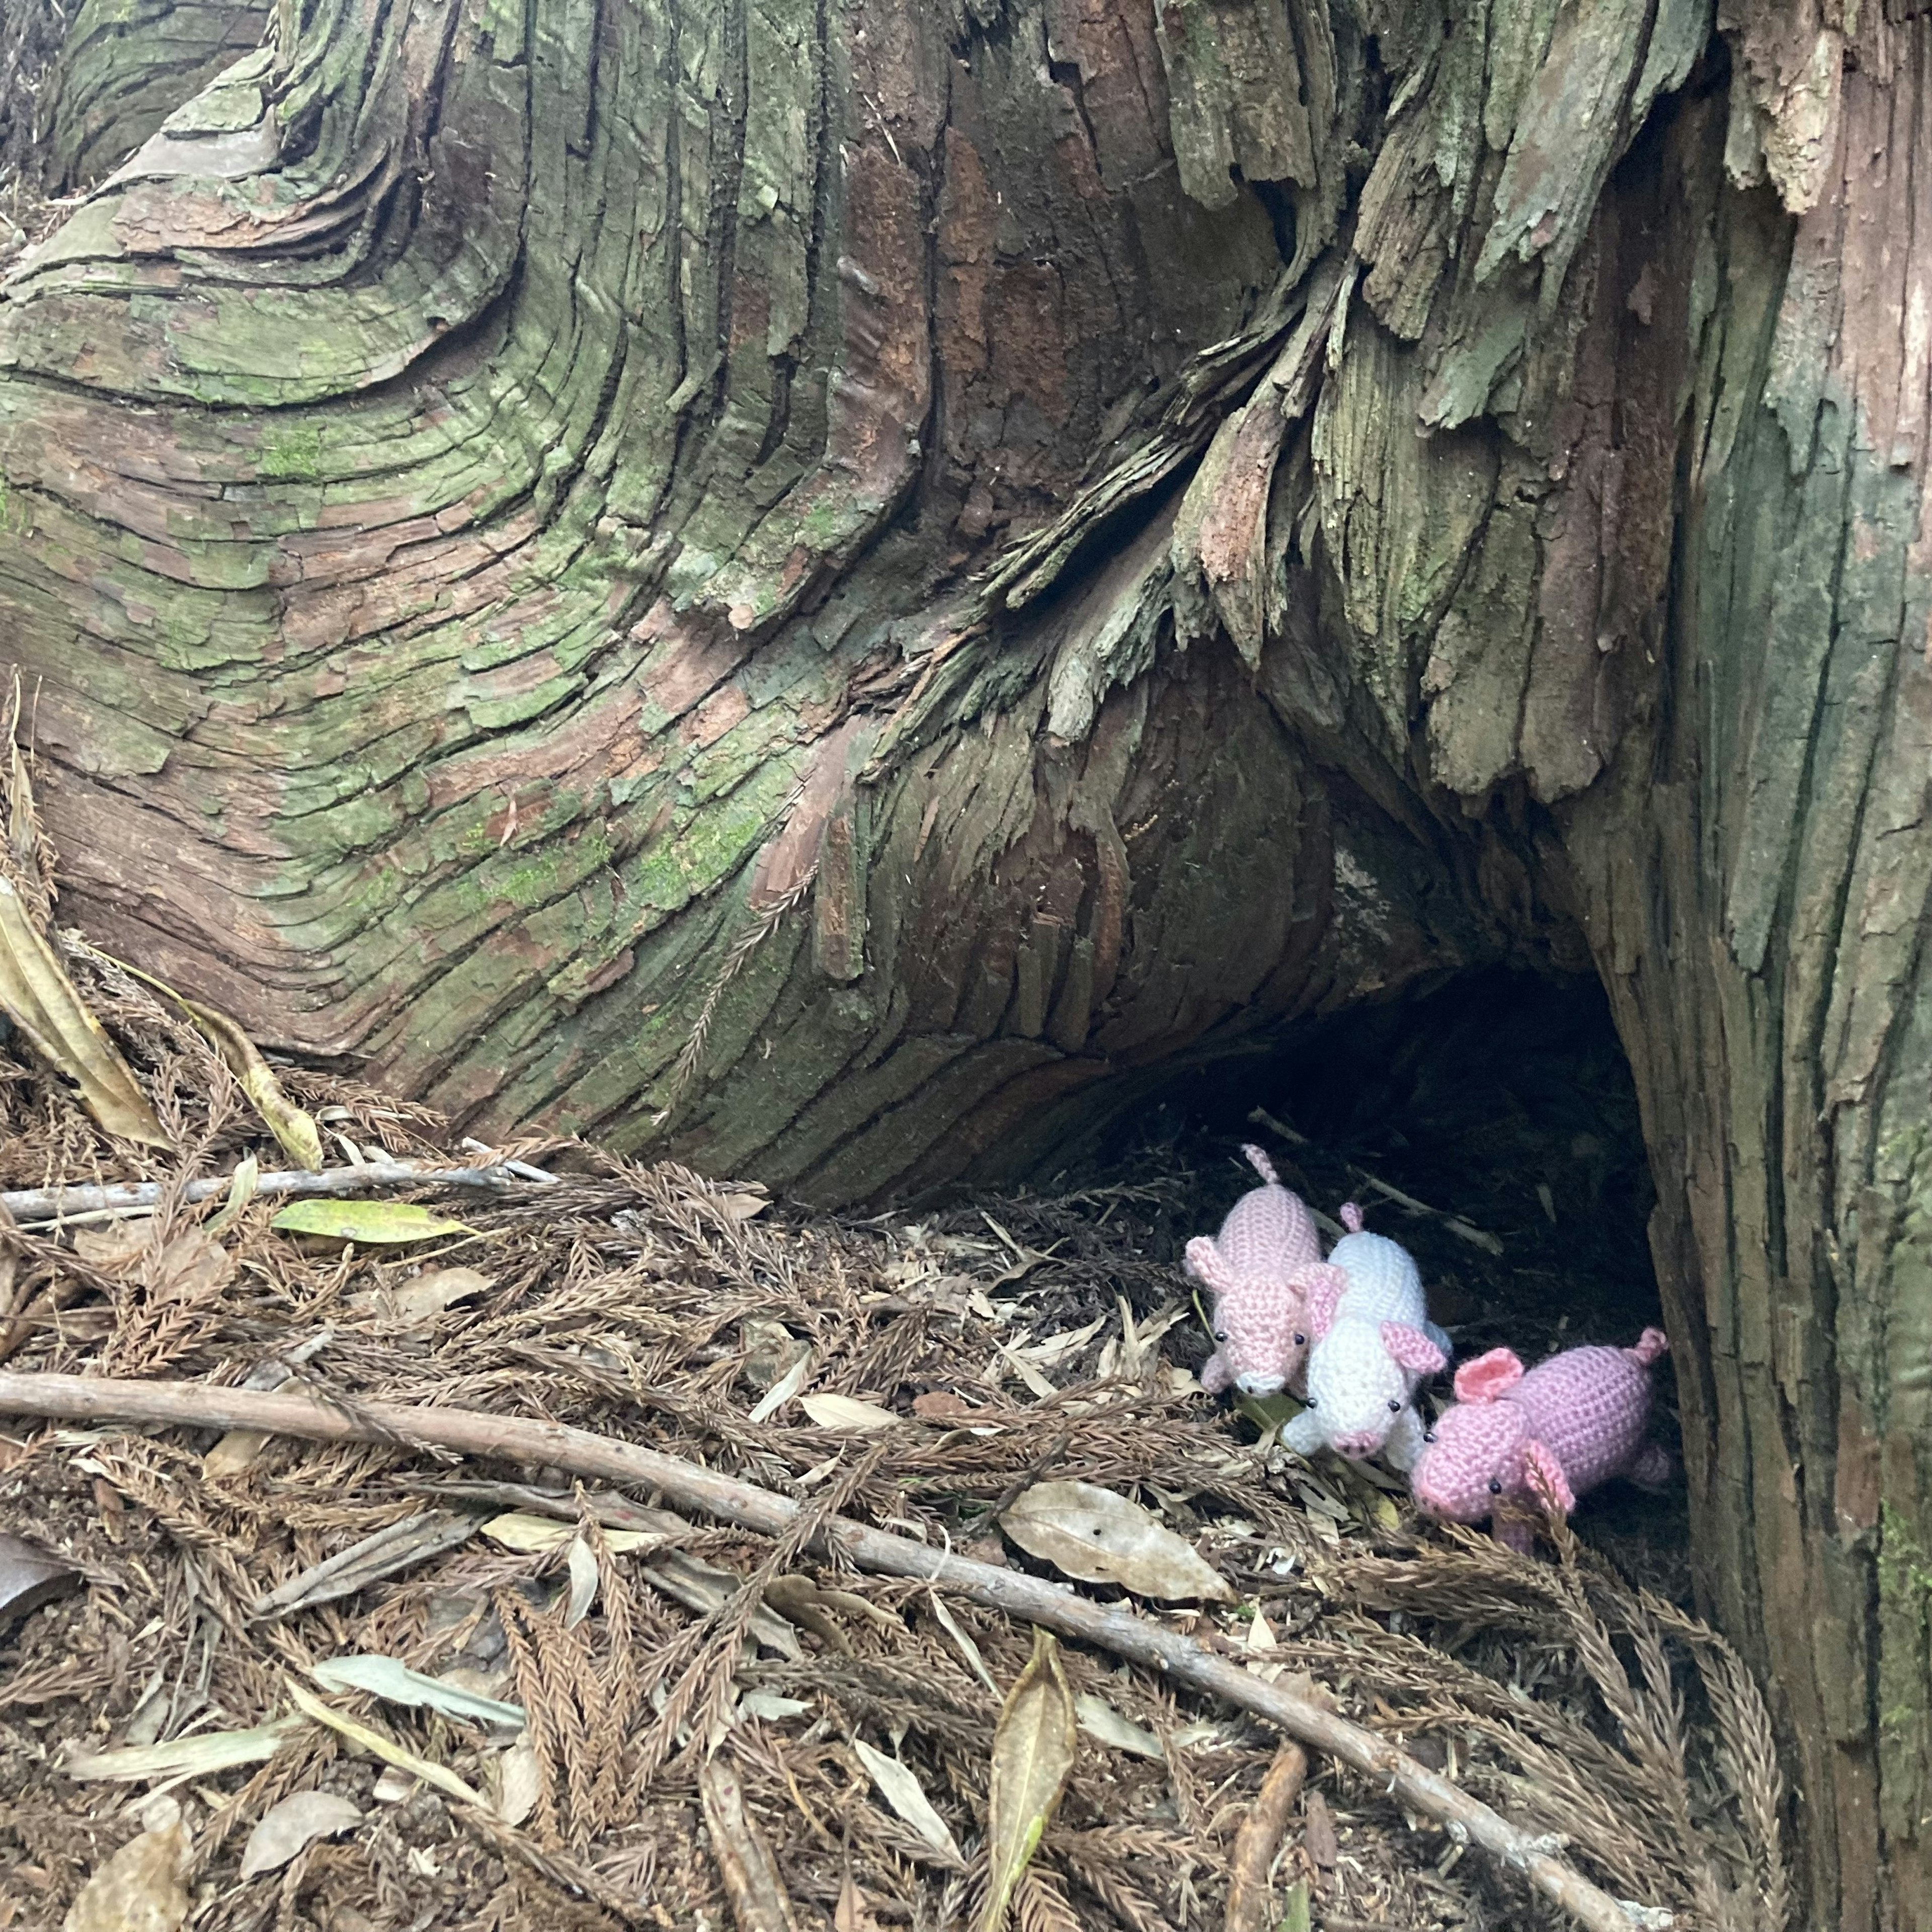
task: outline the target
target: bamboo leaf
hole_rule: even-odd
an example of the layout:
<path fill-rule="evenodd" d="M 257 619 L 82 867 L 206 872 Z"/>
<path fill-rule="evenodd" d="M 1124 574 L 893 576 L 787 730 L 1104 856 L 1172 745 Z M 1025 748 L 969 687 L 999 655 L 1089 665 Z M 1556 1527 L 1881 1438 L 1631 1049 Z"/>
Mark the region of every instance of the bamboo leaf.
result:
<path fill-rule="evenodd" d="M 290 1099 L 270 1066 L 242 1028 L 227 1016 L 177 994 L 173 996 L 216 1050 L 286 1153 L 304 1170 L 320 1171 L 324 1158 L 320 1130 L 314 1118 Z"/>
<path fill-rule="evenodd" d="M 1081 1730 L 1108 1746 L 1156 1762 L 1165 1757 L 1160 1739 L 1152 1732 L 1131 1721 L 1104 1700 L 1090 1694 L 1079 1694 L 1076 1699 L 1076 1720 Z"/>
<path fill-rule="evenodd" d="M 1036 1626 L 1032 1655 L 1006 1701 L 994 1736 L 992 1757 L 989 1809 L 989 1885 L 980 1932 L 1000 1932 L 1015 1886 L 1034 1854 L 1064 1793 L 1074 1761 L 1076 1747 L 1076 1708 L 1054 1637 Z"/>
<path fill-rule="evenodd" d="M 74 1754 L 58 1767 L 64 1774 L 73 1778 L 134 1780 L 188 1774 L 206 1777 L 239 1765 L 262 1761 L 273 1756 L 298 1725 L 294 1719 L 285 1718 L 246 1730 L 202 1733 L 165 1743 Z"/>
<path fill-rule="evenodd" d="M 82 1104 L 106 1132 L 159 1148 L 172 1145 L 130 1070 L 73 985 L 50 944 L 34 925 L 12 881 L 0 876 L 0 1003 L 38 1057 L 77 1086 Z"/>
<path fill-rule="evenodd" d="M 1000 1520 L 1007 1534 L 1023 1550 L 1081 1580 L 1114 1583 L 1137 1594 L 1161 1600 L 1226 1600 L 1234 1594 L 1228 1584 L 1184 1539 L 1160 1523 L 1149 1511 L 1120 1496 L 1083 1482 L 1056 1481 L 1032 1485 L 1016 1499 Z"/>
<path fill-rule="evenodd" d="M 965 1862 L 949 1827 L 932 1805 L 915 1774 L 902 1762 L 856 1738 L 853 1744 L 875 1785 L 892 1810 L 948 1864 L 963 1870 Z"/>
<path fill-rule="evenodd" d="M 430 1708 L 447 1716 L 510 1730 L 522 1730 L 526 1720 L 524 1707 L 486 1697 L 411 1670 L 398 1659 L 380 1654 L 364 1654 L 323 1660 L 314 1665 L 310 1675 L 326 1689 L 334 1691 L 362 1690 L 392 1703 Z"/>
<path fill-rule="evenodd" d="M 568 1522 L 526 1512 L 512 1510 L 490 1519 L 482 1524 L 482 1534 L 509 1550 L 521 1553 L 532 1553 L 561 1547 L 575 1539 L 578 1532 Z M 669 1539 L 664 1533 L 607 1528 L 603 1533 L 608 1547 L 615 1553 L 656 1548 Z"/>
<path fill-rule="evenodd" d="M 486 1801 L 448 1768 L 419 1756 L 376 1732 L 337 1712 L 291 1678 L 286 1684 L 290 1699 L 304 1714 L 326 1726 L 388 1763 L 435 1786 L 464 1802 L 487 1810 Z"/>
<path fill-rule="evenodd" d="M 333 1200 L 313 1198 L 294 1202 L 274 1215 L 271 1225 L 281 1232 L 331 1237 L 368 1244 L 394 1244 L 433 1239 L 452 1234 L 470 1234 L 477 1232 L 466 1225 L 411 1204 L 371 1200 Z"/>

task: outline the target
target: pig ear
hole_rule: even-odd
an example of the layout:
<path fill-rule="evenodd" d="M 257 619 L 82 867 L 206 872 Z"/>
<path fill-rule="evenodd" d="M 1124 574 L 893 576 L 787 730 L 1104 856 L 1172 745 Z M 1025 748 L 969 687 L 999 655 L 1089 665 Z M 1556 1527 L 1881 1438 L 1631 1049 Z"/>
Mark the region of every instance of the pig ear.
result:
<path fill-rule="evenodd" d="M 1304 1318 L 1307 1334 L 1317 1340 L 1324 1334 L 1333 1323 L 1335 1310 L 1347 1288 L 1348 1279 L 1346 1270 L 1324 1262 L 1310 1264 L 1296 1271 L 1291 1285 L 1304 1298 Z"/>
<path fill-rule="evenodd" d="M 1463 1402 L 1484 1402 L 1497 1400 L 1522 1378 L 1525 1371 L 1519 1358 L 1507 1348 L 1497 1348 L 1466 1364 L 1456 1371 L 1454 1388 L 1458 1400 Z"/>
<path fill-rule="evenodd" d="M 1447 1365 L 1448 1357 L 1425 1333 L 1411 1324 L 1386 1320 L 1379 1327 L 1382 1343 L 1395 1360 L 1405 1369 L 1420 1375 L 1434 1375 Z"/>
<path fill-rule="evenodd" d="M 1218 1296 L 1227 1294 L 1234 1286 L 1234 1276 L 1225 1262 L 1214 1240 L 1210 1237 L 1195 1237 L 1187 1243 L 1184 1252 L 1186 1271 Z"/>
<path fill-rule="evenodd" d="M 1574 1510 L 1576 1498 L 1554 1454 L 1541 1441 L 1532 1438 L 1524 1444 L 1525 1473 L 1532 1489 L 1556 1512 L 1566 1516 Z"/>

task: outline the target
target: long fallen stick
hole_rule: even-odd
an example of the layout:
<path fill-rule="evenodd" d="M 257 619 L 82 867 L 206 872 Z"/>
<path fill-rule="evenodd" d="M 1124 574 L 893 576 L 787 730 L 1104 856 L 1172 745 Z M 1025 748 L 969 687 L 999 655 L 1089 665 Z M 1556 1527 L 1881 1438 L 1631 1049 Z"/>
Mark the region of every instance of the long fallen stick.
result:
<path fill-rule="evenodd" d="M 841 1518 L 832 1518 L 821 1537 L 867 1571 L 931 1582 L 977 1603 L 1120 1655 L 1251 1713 L 1375 1781 L 1408 1808 L 1439 1822 L 1455 1841 L 1473 1843 L 1516 1871 L 1591 1932 L 1627 1932 L 1645 1922 L 1552 1854 L 1550 1840 L 1534 1838 L 1391 1744 L 1320 1705 L 1214 1655 L 1196 1641 L 1130 1610 L 1093 1602 L 1046 1580 L 972 1561 Z M 0 1372 L 0 1412 L 77 1421 L 249 1430 L 316 1441 L 385 1443 L 560 1469 L 575 1475 L 656 1490 L 666 1502 L 770 1537 L 782 1534 L 801 1509 L 794 1501 L 670 1455 L 556 1424 L 454 1409 L 370 1402 L 351 1405 L 192 1382 L 156 1382 Z"/>
<path fill-rule="evenodd" d="M 332 1196 L 382 1188 L 415 1186 L 467 1187 L 502 1191 L 541 1173 L 520 1163 L 429 1170 L 402 1162 L 368 1162 L 322 1171 L 275 1170 L 260 1174 L 254 1190 L 257 1196 Z M 158 1205 L 167 1190 L 165 1183 L 129 1182 L 95 1186 L 67 1185 L 0 1193 L 0 1205 L 16 1224 L 44 1221 L 84 1214 L 94 1215 Z M 229 1192 L 232 1178 L 226 1175 L 189 1181 L 182 1188 L 182 1198 L 190 1204 Z"/>

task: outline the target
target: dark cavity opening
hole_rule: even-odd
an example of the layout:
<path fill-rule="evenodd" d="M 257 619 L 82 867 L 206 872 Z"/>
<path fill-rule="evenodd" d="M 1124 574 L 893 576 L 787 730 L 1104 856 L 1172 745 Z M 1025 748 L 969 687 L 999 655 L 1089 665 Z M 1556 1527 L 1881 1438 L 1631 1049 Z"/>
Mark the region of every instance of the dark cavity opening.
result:
<path fill-rule="evenodd" d="M 1270 1154 L 1286 1184 L 1331 1218 L 1345 1200 L 1358 1202 L 1371 1228 L 1401 1241 L 1417 1257 L 1435 1317 L 1451 1331 L 1458 1362 L 1505 1345 L 1531 1366 L 1556 1350 L 1589 1342 L 1628 1345 L 1662 1317 L 1646 1231 L 1654 1196 L 1630 1070 L 1598 982 L 1499 966 L 1458 976 L 1414 995 L 1295 1023 L 1261 1048 L 1178 1070 L 1056 1164 L 1043 1191 L 1186 1175 L 1184 1205 L 1150 1231 L 1150 1260 L 1176 1262 L 1189 1235 L 1209 1232 L 1256 1178 L 1238 1151 L 1250 1139 Z M 1682 1477 L 1661 1496 L 1615 1481 L 1583 1500 L 1576 1526 L 1642 1580 L 1670 1588 L 1687 1541 Z M 1658 1372 L 1657 1435 L 1678 1456 L 1675 1388 L 1666 1363 Z M 1192 1325 L 1178 1354 L 1208 1352 Z M 1432 1388 L 1438 1404 L 1450 1399 L 1446 1378 Z"/>

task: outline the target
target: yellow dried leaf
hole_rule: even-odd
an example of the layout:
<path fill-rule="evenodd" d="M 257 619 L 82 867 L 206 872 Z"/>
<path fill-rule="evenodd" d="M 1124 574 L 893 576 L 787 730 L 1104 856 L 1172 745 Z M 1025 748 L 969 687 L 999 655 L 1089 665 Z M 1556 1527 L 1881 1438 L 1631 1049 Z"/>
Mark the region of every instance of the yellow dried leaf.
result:
<path fill-rule="evenodd" d="M 290 1099 L 269 1065 L 242 1028 L 226 1015 L 176 994 L 173 996 L 215 1049 L 286 1154 L 303 1169 L 320 1172 L 324 1163 L 320 1130 L 314 1118 Z"/>
<path fill-rule="evenodd" d="M 574 1540 L 579 1532 L 573 1523 L 528 1512 L 510 1511 L 484 1522 L 481 1532 L 510 1550 L 526 1554 L 556 1549 Z M 604 1544 L 614 1553 L 658 1546 L 669 1539 L 664 1533 L 608 1528 L 603 1532 Z"/>
<path fill-rule="evenodd" d="M 271 1226 L 282 1232 L 328 1237 L 371 1245 L 402 1244 L 476 1232 L 464 1224 L 412 1204 L 380 1201 L 311 1198 L 295 1202 L 274 1214 Z"/>
<path fill-rule="evenodd" d="M 1054 1636 L 1036 1626 L 1032 1655 L 1006 1701 L 994 1736 L 991 1763 L 988 1840 L 989 1882 L 980 1932 L 998 1932 L 1004 1926 L 1013 1889 L 1035 1852 L 1062 1797 L 1074 1760 L 1077 1742 L 1075 1702 Z"/>
<path fill-rule="evenodd" d="M 284 1718 L 246 1730 L 202 1733 L 159 1744 L 120 1748 L 98 1753 L 76 1753 L 59 1766 L 64 1774 L 75 1778 L 135 1780 L 183 1775 L 207 1777 L 238 1765 L 262 1761 L 274 1756 L 296 1726 L 296 1720 Z"/>
<path fill-rule="evenodd" d="M 304 1714 L 326 1726 L 388 1763 L 439 1788 L 448 1795 L 482 1809 L 488 1808 L 485 1800 L 449 1769 L 416 1755 L 371 1729 L 338 1712 L 290 1678 L 285 1685 L 292 1701 Z"/>
<path fill-rule="evenodd" d="M 71 982 L 49 942 L 34 923 L 12 882 L 0 876 L 0 1004 L 36 1054 L 61 1075 L 76 1083 L 82 1103 L 106 1132 L 159 1148 L 172 1145 L 132 1073 Z"/>

